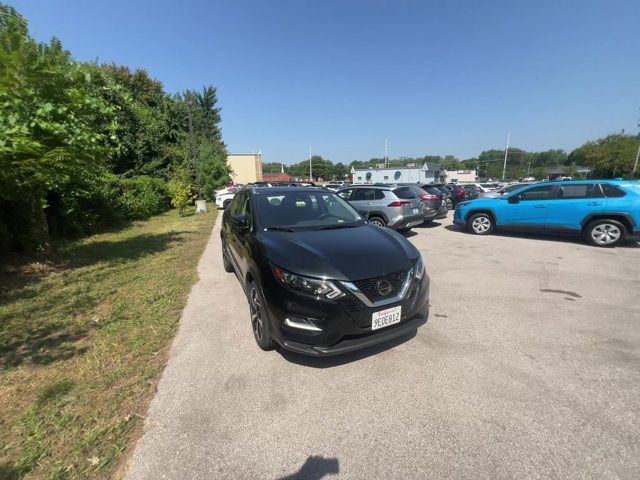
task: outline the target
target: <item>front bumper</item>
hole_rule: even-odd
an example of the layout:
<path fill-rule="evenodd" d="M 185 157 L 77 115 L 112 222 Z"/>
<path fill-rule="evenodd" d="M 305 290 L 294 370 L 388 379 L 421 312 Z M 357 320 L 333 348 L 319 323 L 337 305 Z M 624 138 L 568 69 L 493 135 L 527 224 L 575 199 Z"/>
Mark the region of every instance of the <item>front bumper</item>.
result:
<path fill-rule="evenodd" d="M 426 272 L 422 279 L 413 279 L 404 297 L 396 302 L 376 307 L 369 307 L 349 291 L 345 296 L 335 300 L 318 299 L 294 292 L 269 279 L 262 284 L 267 306 L 267 310 L 274 340 L 285 349 L 304 354 L 315 356 L 328 356 L 350 352 L 371 346 L 407 334 L 427 322 L 429 311 L 429 278 Z M 400 323 L 376 330 L 371 329 L 372 313 L 400 305 L 402 309 Z M 297 318 L 310 319 L 321 331 L 302 330 L 285 324 L 285 318 Z"/>

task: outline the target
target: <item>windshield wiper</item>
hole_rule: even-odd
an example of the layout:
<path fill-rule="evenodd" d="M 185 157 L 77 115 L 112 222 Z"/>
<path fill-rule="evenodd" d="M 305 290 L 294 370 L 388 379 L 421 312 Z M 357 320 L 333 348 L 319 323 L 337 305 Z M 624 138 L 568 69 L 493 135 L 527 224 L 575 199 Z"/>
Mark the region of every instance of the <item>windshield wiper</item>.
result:
<path fill-rule="evenodd" d="M 359 226 L 357 225 L 356 225 L 334 224 L 336 225 L 330 225 L 322 227 L 317 228 L 317 230 L 327 230 L 345 228 L 353 228 Z"/>
<path fill-rule="evenodd" d="M 271 226 L 267 227 L 264 227 L 264 230 L 275 231 L 291 232 L 295 232 L 295 230 L 291 228 L 287 227 L 279 226 Z"/>

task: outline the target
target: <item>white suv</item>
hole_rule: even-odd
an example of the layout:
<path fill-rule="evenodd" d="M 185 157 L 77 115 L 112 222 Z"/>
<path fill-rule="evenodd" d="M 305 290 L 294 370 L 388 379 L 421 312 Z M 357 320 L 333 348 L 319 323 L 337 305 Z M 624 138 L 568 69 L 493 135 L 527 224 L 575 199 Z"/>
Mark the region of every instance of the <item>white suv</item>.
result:
<path fill-rule="evenodd" d="M 220 190 L 216 191 L 215 196 L 215 204 L 218 209 L 226 209 L 233 199 L 236 192 L 243 186 L 234 186 L 226 187 Z"/>

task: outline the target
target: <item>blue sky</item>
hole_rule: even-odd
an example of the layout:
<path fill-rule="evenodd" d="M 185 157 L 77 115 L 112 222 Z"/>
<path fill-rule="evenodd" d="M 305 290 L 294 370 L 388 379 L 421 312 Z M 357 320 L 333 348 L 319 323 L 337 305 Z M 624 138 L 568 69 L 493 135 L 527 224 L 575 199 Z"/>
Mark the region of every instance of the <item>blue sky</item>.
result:
<path fill-rule="evenodd" d="M 152 1 L 22 0 L 8 2 L 28 17 L 33 36 L 43 41 L 56 34 L 77 59 L 116 63 L 145 69 L 173 92 L 212 84 L 218 87 L 224 138 L 231 152 L 263 151 L 265 161 L 297 162 L 308 156 L 308 146 L 326 158 L 344 162 L 384 155 L 384 138 L 389 138 L 389 157 L 452 153 L 460 158 L 472 157 L 489 148 L 503 148 L 510 129 L 512 145 L 529 150 L 556 148 L 573 149 L 587 140 L 623 130 L 637 133 L 640 103 L 640 1 L 547 0 L 525 1 L 428 1 L 391 0 L 249 1 Z"/>

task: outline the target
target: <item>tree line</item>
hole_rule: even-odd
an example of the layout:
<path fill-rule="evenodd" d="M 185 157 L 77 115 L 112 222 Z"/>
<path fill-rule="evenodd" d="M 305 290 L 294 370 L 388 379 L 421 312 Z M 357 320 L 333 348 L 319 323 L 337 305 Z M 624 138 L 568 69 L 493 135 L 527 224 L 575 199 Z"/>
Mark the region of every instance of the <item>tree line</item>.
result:
<path fill-rule="evenodd" d="M 578 168 L 582 167 L 589 168 L 591 177 L 605 178 L 620 177 L 631 177 L 635 160 L 640 144 L 640 135 L 631 135 L 622 133 L 609 135 L 594 141 L 589 141 L 580 147 L 568 153 L 561 149 L 554 149 L 536 152 L 527 151 L 514 147 L 510 147 L 507 154 L 506 179 L 516 179 L 532 176 L 538 179 L 545 178 L 549 169 L 562 168 L 569 176 L 576 176 Z M 428 155 L 420 157 L 400 157 L 388 160 L 389 166 L 398 167 L 414 164 L 421 165 L 426 162 L 440 164 L 444 170 L 458 170 L 477 169 L 481 177 L 498 179 L 502 177 L 505 149 L 490 149 L 482 152 L 476 157 L 461 160 L 452 155 Z M 341 162 L 335 163 L 316 154 L 312 159 L 314 178 L 321 178 L 325 180 L 341 180 L 347 178 L 352 167 L 374 167 L 385 162 L 384 158 L 372 158 L 368 160 L 355 160 L 345 164 Z M 284 167 L 285 171 L 294 176 L 309 177 L 309 159 Z M 263 172 L 280 172 L 283 164 L 276 162 L 264 163 Z M 635 175 L 640 177 L 639 171 Z"/>
<path fill-rule="evenodd" d="M 152 78 L 143 70 L 132 71 L 129 67 L 76 61 L 55 37 L 47 43 L 38 42 L 30 36 L 26 19 L 10 6 L 0 4 L 0 250 L 30 251 L 47 248 L 50 237 L 67 237 L 85 234 L 129 220 L 145 218 L 163 211 L 173 205 L 180 208 L 197 196 L 211 198 L 216 189 L 229 180 L 229 169 L 226 162 L 227 152 L 219 126 L 220 116 L 215 88 L 211 86 L 175 94 L 166 93 L 161 82 Z"/>

